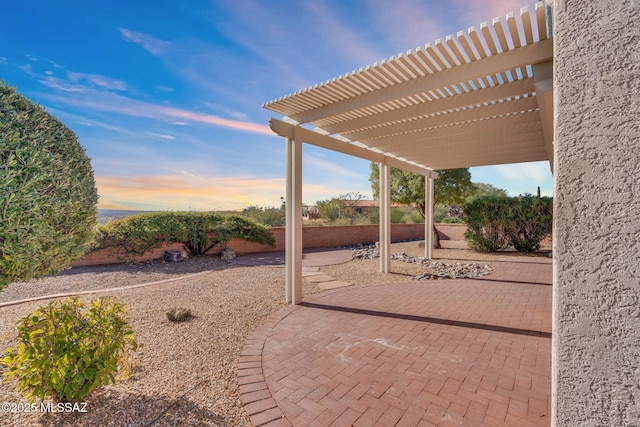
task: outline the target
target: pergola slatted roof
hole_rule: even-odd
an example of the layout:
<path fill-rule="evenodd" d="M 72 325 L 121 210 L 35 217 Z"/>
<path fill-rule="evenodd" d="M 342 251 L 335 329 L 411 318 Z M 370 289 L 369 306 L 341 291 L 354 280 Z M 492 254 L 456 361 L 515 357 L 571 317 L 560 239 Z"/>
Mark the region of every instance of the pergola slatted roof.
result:
<path fill-rule="evenodd" d="M 552 161 L 552 77 L 553 41 L 547 38 L 544 2 L 538 2 L 532 14 L 527 6 L 519 14 L 509 13 L 504 20 L 499 18 L 447 37 L 314 86 L 264 104 L 265 108 L 282 114 L 286 123 L 312 128 L 321 135 L 330 135 L 330 144 L 360 147 L 426 169 L 446 169 L 462 167 L 546 160 Z"/>

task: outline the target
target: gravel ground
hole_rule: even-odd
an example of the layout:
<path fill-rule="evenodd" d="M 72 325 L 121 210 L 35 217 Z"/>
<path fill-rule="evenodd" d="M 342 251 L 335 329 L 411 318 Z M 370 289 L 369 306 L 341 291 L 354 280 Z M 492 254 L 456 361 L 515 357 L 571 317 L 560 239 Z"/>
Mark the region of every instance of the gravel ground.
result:
<path fill-rule="evenodd" d="M 163 426 L 167 425 L 236 426 L 251 425 L 237 394 L 236 368 L 238 357 L 247 335 L 261 323 L 263 319 L 283 306 L 285 272 L 283 268 L 233 266 L 213 257 L 168 264 L 161 262 L 111 266 L 75 268 L 44 280 L 13 284 L 0 293 L 0 302 L 65 292 L 112 288 L 168 279 L 180 278 L 171 282 L 80 297 L 86 303 L 98 295 L 114 297 L 128 306 L 128 317 L 140 347 L 134 357 L 134 370 L 130 378 L 96 391 L 86 399 L 88 413 L 0 413 L 0 426 Z M 425 267 L 392 260 L 392 274 L 384 275 L 378 272 L 379 259 L 369 260 L 355 260 L 342 265 L 326 266 L 319 269 L 340 280 L 361 284 L 399 282 L 423 272 Z M 36 301 L 0 308 L 0 350 L 16 343 L 16 322 L 48 301 Z M 513 258 L 509 254 L 486 255 L 459 249 L 435 250 L 435 259 L 469 260 L 481 262 Z M 27 403 L 15 390 L 16 382 L 0 382 L 0 402 Z M 167 320 L 166 311 L 179 306 L 189 308 L 196 317 L 187 322 L 173 323 Z M 425 254 L 416 241 L 392 245 L 392 252 L 402 252 L 416 256 Z M 320 291 L 316 286 L 305 282 L 303 291 L 306 295 Z M 201 271 L 210 272 L 191 277 L 180 276 Z"/>

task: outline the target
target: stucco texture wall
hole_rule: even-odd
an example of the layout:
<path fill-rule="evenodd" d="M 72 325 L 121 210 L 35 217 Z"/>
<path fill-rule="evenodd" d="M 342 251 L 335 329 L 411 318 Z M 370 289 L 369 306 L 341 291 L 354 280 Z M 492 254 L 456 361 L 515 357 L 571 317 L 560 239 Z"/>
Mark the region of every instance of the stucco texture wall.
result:
<path fill-rule="evenodd" d="M 555 183 L 554 264 L 553 397 L 553 424 L 560 426 L 640 426 L 640 100 L 640 2 L 627 0 L 586 1 L 554 0 Z"/>

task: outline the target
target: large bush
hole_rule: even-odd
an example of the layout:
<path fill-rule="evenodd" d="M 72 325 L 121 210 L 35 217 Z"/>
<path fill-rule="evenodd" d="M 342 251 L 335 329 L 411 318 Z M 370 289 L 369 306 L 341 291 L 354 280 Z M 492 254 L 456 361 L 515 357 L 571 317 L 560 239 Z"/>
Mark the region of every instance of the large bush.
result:
<path fill-rule="evenodd" d="M 464 235 L 472 248 L 484 252 L 493 252 L 504 248 L 512 247 L 521 252 L 534 252 L 540 248 L 540 242 L 552 231 L 552 199 L 547 197 L 541 198 L 528 195 L 511 198 L 498 196 L 487 196 L 476 198 L 464 206 L 465 220 L 469 229 Z"/>
<path fill-rule="evenodd" d="M 115 382 L 115 376 L 128 368 L 128 357 L 131 351 L 135 351 L 137 347 L 133 334 L 125 318 L 126 312 L 123 305 L 109 299 L 95 299 L 89 308 L 77 299 L 63 301 L 54 301 L 38 309 L 20 321 L 18 325 L 19 340 L 18 344 L 7 350 L 7 355 L 0 363 L 9 368 L 5 374 L 9 379 L 17 377 L 19 381 L 18 389 L 32 402 L 36 398 L 43 400 L 47 397 L 51 397 L 57 402 L 78 402 L 94 390 L 104 385 Z"/>
<path fill-rule="evenodd" d="M 534 252 L 540 248 L 540 243 L 552 230 L 552 222 L 553 202 L 551 198 L 547 197 L 536 197 L 532 195 L 526 195 L 516 198 L 511 213 L 514 224 L 510 242 L 518 252 Z"/>
<path fill-rule="evenodd" d="M 203 255 L 216 246 L 225 246 L 234 238 L 275 246 L 275 241 L 269 229 L 264 226 L 246 218 L 235 215 L 224 215 L 212 212 L 155 212 L 135 215 L 111 222 L 102 228 L 97 247 L 101 248 L 117 246 L 124 248 L 127 253 L 142 255 L 149 249 L 172 243 L 182 243 L 190 254 L 196 256 Z"/>
<path fill-rule="evenodd" d="M 464 206 L 465 218 L 468 228 L 465 237 L 473 249 L 483 252 L 493 252 L 508 247 L 512 230 L 512 222 L 510 213 L 511 205 L 510 199 L 506 197 L 492 196 L 478 197 Z"/>
<path fill-rule="evenodd" d="M 74 133 L 39 106 L 31 102 L 4 83 L 0 81 L 0 290 L 12 281 L 25 280 L 56 272 L 67 267 L 71 261 L 84 255 L 92 240 L 92 231 L 96 218 L 97 192 L 89 159 Z"/>

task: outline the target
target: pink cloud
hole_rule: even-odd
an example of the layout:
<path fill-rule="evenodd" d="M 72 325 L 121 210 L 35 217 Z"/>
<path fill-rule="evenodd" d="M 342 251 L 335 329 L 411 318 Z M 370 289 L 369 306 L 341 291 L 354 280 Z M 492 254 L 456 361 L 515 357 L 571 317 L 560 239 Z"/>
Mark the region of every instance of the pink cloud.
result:
<path fill-rule="evenodd" d="M 160 120 L 168 120 L 173 123 L 177 122 L 181 124 L 185 121 L 205 123 L 247 132 L 276 136 L 268 126 L 249 122 L 222 118 L 218 116 L 196 112 L 184 109 L 163 106 L 139 101 L 113 94 L 99 94 L 95 93 L 94 96 L 81 98 L 44 94 L 40 97 L 77 107 L 86 108 L 98 111 L 112 112 L 137 117 L 145 117 Z"/>

